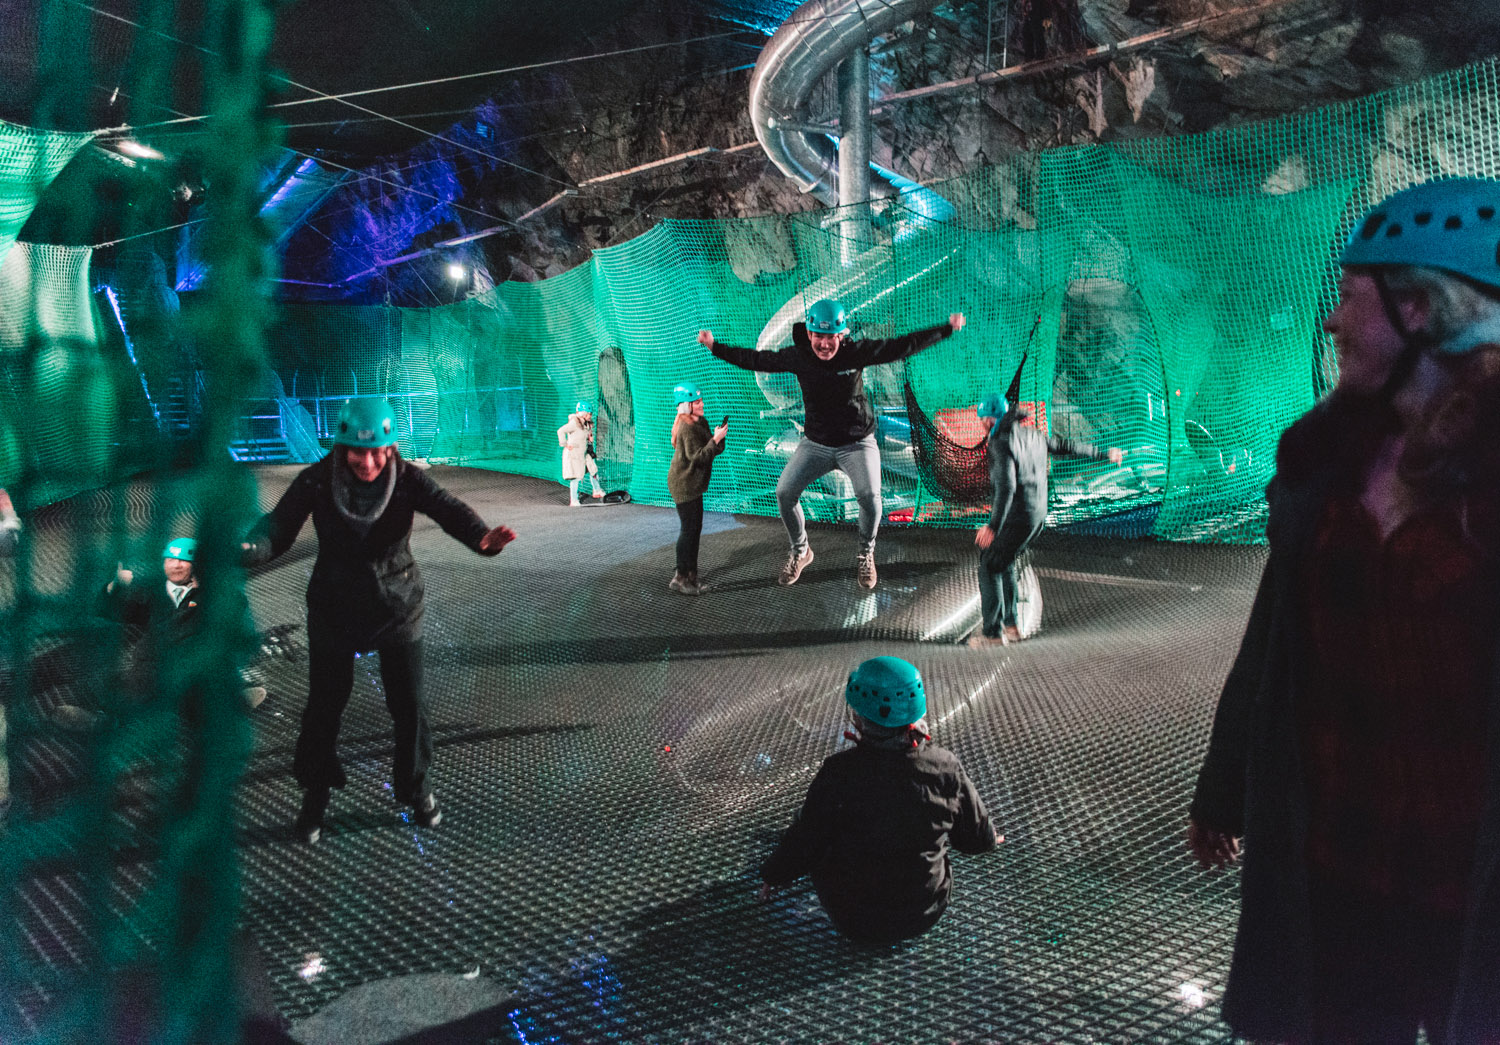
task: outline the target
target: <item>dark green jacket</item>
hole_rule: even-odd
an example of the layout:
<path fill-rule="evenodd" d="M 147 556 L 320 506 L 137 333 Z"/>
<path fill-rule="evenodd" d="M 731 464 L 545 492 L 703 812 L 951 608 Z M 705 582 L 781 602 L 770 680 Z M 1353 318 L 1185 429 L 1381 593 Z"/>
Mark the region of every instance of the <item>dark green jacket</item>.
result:
<path fill-rule="evenodd" d="M 703 496 L 709 485 L 714 458 L 723 451 L 725 443 L 713 440 L 710 426 L 704 418 L 699 417 L 678 425 L 673 457 L 668 470 L 668 487 L 674 503 L 684 503 Z"/>

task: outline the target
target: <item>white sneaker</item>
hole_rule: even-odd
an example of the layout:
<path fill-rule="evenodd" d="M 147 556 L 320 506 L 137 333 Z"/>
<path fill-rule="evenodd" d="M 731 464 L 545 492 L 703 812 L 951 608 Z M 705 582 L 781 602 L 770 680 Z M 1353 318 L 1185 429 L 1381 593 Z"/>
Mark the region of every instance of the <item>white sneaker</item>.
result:
<path fill-rule="evenodd" d="M 876 585 L 878 577 L 872 551 L 858 555 L 856 564 L 857 574 L 857 583 L 860 588 L 871 591 Z"/>

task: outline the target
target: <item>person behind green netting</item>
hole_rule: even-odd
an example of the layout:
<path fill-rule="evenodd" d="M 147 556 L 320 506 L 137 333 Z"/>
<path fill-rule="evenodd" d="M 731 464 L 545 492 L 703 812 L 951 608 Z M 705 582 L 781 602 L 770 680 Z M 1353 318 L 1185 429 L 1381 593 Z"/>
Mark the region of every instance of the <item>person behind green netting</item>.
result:
<path fill-rule="evenodd" d="M 594 443 L 594 404 L 585 398 L 576 402 L 574 411 L 557 431 L 558 444 L 563 448 L 562 461 L 563 479 L 569 483 L 569 505 L 573 507 L 581 506 L 579 499 L 580 480 L 586 475 L 591 483 L 593 499 L 601 499 L 606 495 L 599 482 Z"/>
<path fill-rule="evenodd" d="M 1433 1045 L 1500 1041 L 1500 565 L 1500 180 L 1457 178 L 1429 182 L 1394 194 L 1369 210 L 1342 248 L 1338 304 L 1323 321 L 1339 354 L 1335 389 L 1283 433 L 1267 494 L 1269 552 L 1242 641 L 1220 696 L 1189 814 L 1188 847 L 1203 867 L 1222 868 L 1243 856 L 1238 929 L 1222 1003 L 1222 1018 L 1237 1035 L 1259 1041 L 1414 1043 L 1422 1028 Z"/>
<path fill-rule="evenodd" d="M 495 556 L 517 535 L 507 526 L 488 527 L 468 505 L 442 489 L 431 477 L 399 455 L 394 411 L 384 398 L 365 398 L 346 401 L 339 414 L 333 448 L 327 456 L 299 473 L 272 510 L 257 523 L 244 546 L 248 565 L 264 563 L 288 551 L 310 514 L 319 543 L 308 589 L 309 692 L 294 753 L 293 774 L 305 793 L 295 826 L 302 840 L 314 844 L 320 837 L 332 789 L 344 787 L 347 779 L 336 750 L 343 712 L 351 695 L 355 656 L 371 651 L 378 652 L 386 706 L 393 718 L 395 742 L 392 785 L 396 801 L 412 806 L 414 822 L 423 827 L 437 826 L 442 814 L 428 778 L 432 746 L 422 688 L 424 585 L 409 544 L 415 512 L 429 516 L 448 534 L 482 555 Z"/>
<path fill-rule="evenodd" d="M 713 461 L 724 449 L 728 426 L 727 420 L 711 431 L 705 418 L 702 395 L 696 385 L 680 383 L 673 388 L 677 414 L 671 433 L 673 456 L 669 466 L 667 479 L 669 491 L 679 516 L 680 529 L 676 549 L 676 569 L 668 586 L 670 590 L 686 595 L 699 595 L 702 589 L 698 571 L 698 557 L 704 514 L 704 495 L 711 480 Z"/>
<path fill-rule="evenodd" d="M 1031 414 L 998 392 L 989 392 L 975 409 L 987 436 L 993 498 L 991 516 L 976 532 L 974 544 L 979 548 L 978 581 L 981 599 L 981 628 L 968 642 L 975 647 L 1018 642 L 1023 638 L 1017 619 L 1018 585 L 1017 560 L 1041 532 L 1047 515 L 1049 455 L 1081 456 L 1120 464 L 1124 457 L 1121 448 L 1104 449 L 1044 434 L 1029 423 Z"/>
<path fill-rule="evenodd" d="M 845 735 L 855 746 L 827 757 L 811 783 L 800 812 L 762 868 L 761 900 L 770 900 L 774 891 L 807 874 L 835 928 L 853 940 L 884 945 L 919 935 L 934 926 L 948 906 L 953 883 L 949 849 L 973 855 L 990 851 L 1005 839 L 994 830 L 981 798 L 955 754 L 933 743 L 926 729 L 927 702 L 921 672 L 909 662 L 891 655 L 865 660 L 849 674 L 844 694 L 855 728 Z"/>
<path fill-rule="evenodd" d="M 881 513 L 881 463 L 875 435 L 875 415 L 864 393 L 863 368 L 898 362 L 941 341 L 965 327 L 965 315 L 953 312 L 945 324 L 890 339 L 849 340 L 848 312 L 840 301 L 826 299 L 815 302 L 806 312 L 806 323 L 793 326 L 793 345 L 774 351 L 759 351 L 722 344 L 707 330 L 700 331 L 697 339 L 719 359 L 749 371 L 794 374 L 802 393 L 804 405 L 803 435 L 780 475 L 776 490 L 779 509 L 789 540 L 789 554 L 777 580 L 781 585 L 794 585 L 813 558 L 799 498 L 811 482 L 838 468 L 849 478 L 857 499 L 860 545 L 856 561 L 857 585 L 872 590 L 878 582 L 874 551 Z"/>
<path fill-rule="evenodd" d="M 160 641 L 166 644 L 157 656 L 166 649 L 190 641 L 197 636 L 202 615 L 200 608 L 211 594 L 204 586 L 195 565 L 198 548 L 198 540 L 188 537 L 175 537 L 162 549 L 162 583 L 138 583 L 134 571 L 118 565 L 113 579 L 106 584 L 101 595 L 101 610 L 104 615 L 123 623 L 133 632 L 132 639 L 138 642 L 150 628 L 161 628 Z M 64 703 L 53 710 L 53 720 L 66 728 L 85 728 L 95 723 L 92 712 Z M 265 688 L 247 684 L 242 687 L 242 695 L 252 708 L 258 706 L 266 696 Z"/>

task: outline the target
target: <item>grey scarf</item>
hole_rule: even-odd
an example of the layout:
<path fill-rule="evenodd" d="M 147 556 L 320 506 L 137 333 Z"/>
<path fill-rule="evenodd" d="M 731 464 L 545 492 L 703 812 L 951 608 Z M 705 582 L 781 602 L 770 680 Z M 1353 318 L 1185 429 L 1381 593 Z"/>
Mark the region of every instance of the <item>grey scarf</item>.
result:
<path fill-rule="evenodd" d="M 333 465 L 333 502 L 340 516 L 362 537 L 366 536 L 388 506 L 394 491 L 398 457 L 394 452 L 382 472 L 374 481 L 364 482 L 354 477 L 346 462 L 336 456 Z"/>

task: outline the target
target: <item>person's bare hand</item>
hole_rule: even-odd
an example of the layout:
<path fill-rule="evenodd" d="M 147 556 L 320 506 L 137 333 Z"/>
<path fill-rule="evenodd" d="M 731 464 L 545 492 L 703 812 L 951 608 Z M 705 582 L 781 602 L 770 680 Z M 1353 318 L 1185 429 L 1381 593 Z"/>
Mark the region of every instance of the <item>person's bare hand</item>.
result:
<path fill-rule="evenodd" d="M 1107 452 L 1108 460 L 1115 464 L 1123 463 L 1124 452 L 1121 448 L 1112 447 Z"/>
<path fill-rule="evenodd" d="M 723 443 L 727 435 L 728 423 L 723 423 L 714 430 L 713 439 L 718 442 Z"/>
<path fill-rule="evenodd" d="M 772 899 L 774 892 L 773 887 L 768 883 L 763 882 L 760 886 L 757 894 L 759 902 L 767 902 Z"/>
<path fill-rule="evenodd" d="M 955 333 L 961 331 L 966 324 L 966 316 L 962 313 L 956 312 L 951 314 L 948 320 L 950 326 Z"/>
<path fill-rule="evenodd" d="M 698 332 L 697 341 L 705 347 L 711 348 L 715 344 L 715 339 L 710 331 L 703 329 Z"/>
<path fill-rule="evenodd" d="M 990 525 L 986 524 L 976 530 L 974 542 L 981 550 L 987 550 L 991 545 L 995 537 L 995 533 Z"/>
<path fill-rule="evenodd" d="M 516 532 L 507 526 L 498 526 L 489 530 L 481 539 L 478 550 L 482 554 L 488 556 L 497 555 L 507 544 L 516 539 Z"/>
<path fill-rule="evenodd" d="M 1189 848 L 1202 869 L 1222 869 L 1236 862 L 1240 855 L 1240 843 L 1238 839 L 1223 832 L 1202 826 L 1194 820 L 1190 820 L 1187 837 Z"/>
<path fill-rule="evenodd" d="M 133 571 L 125 568 L 122 563 L 117 563 L 117 566 L 114 579 L 111 586 L 118 585 L 123 587 L 130 586 L 133 582 Z"/>
<path fill-rule="evenodd" d="M 995 834 L 995 841 L 997 845 L 1001 844 L 1005 842 L 1005 836 L 997 831 Z"/>

